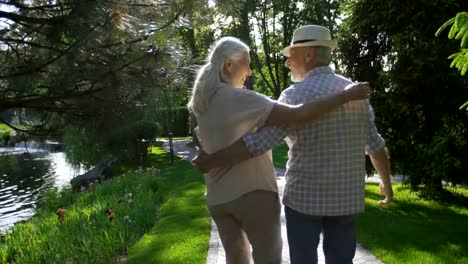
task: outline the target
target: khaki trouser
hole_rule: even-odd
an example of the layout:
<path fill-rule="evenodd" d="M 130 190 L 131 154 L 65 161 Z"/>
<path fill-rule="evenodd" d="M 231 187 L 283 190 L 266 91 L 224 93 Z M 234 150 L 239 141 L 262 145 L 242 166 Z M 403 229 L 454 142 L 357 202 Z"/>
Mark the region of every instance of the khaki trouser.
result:
<path fill-rule="evenodd" d="M 282 248 L 280 213 L 281 208 L 278 195 L 276 192 L 257 190 L 246 194 L 239 198 L 230 202 L 208 207 L 211 215 L 217 226 L 226 254 L 226 258 L 227 264 L 245 264 L 250 263 L 250 249 L 249 240 L 252 247 L 252 256 L 256 264 L 281 264 Z"/>

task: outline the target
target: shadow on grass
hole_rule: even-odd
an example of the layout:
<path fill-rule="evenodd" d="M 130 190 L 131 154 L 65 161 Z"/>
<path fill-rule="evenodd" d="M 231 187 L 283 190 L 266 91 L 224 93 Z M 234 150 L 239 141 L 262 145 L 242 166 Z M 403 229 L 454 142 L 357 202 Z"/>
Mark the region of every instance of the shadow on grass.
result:
<path fill-rule="evenodd" d="M 447 190 L 449 189 L 444 189 L 438 198 L 442 201 L 447 205 L 454 205 L 462 207 L 468 209 L 468 196 L 465 195 L 461 193 L 457 193 L 453 191 Z"/>
<path fill-rule="evenodd" d="M 360 217 L 358 223 L 359 228 L 358 240 L 380 258 L 384 260 L 389 250 L 397 259 L 389 259 L 388 263 L 427 263 L 425 259 L 430 257 L 436 263 L 460 263 L 460 259 L 468 260 L 468 230 L 466 226 L 468 222 L 468 210 L 432 201 L 419 200 L 416 194 L 412 194 L 404 187 L 396 187 L 396 198 L 389 208 L 378 207 L 374 204 L 383 197 L 377 194 L 377 185 L 367 184 L 374 187 L 376 191 L 371 191 L 366 187 L 366 210 Z M 401 193 L 402 199 L 398 198 Z"/>

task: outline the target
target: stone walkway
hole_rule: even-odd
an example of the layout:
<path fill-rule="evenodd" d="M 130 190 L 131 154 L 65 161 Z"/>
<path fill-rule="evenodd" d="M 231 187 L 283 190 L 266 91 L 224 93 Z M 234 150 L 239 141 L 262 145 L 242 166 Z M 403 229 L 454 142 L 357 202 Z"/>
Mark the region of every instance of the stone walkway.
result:
<path fill-rule="evenodd" d="M 226 264 L 225 257 L 225 252 L 218 234 L 217 228 L 214 222 L 212 220 L 212 226 L 209 250 L 206 264 Z M 187 160 L 191 161 L 197 154 L 195 150 L 187 146 L 188 140 L 177 140 L 173 142 L 174 154 Z M 360 245 L 358 243 L 354 260 L 353 261 L 354 264 L 381 264 L 383 263 Z M 286 236 L 286 223 L 284 214 L 284 210 L 281 210 L 281 214 L 283 245 L 283 259 L 282 264 L 290 264 L 289 255 L 289 248 Z M 284 175 L 285 169 L 277 169 L 276 170 L 279 193 L 282 198 L 285 181 Z M 318 252 L 319 264 L 325 263 L 322 249 L 322 241 L 319 242 Z M 374 182 L 378 182 L 378 178 L 372 177 L 365 181 Z M 165 149 L 169 150 L 169 145 L 166 141 L 163 146 Z"/>

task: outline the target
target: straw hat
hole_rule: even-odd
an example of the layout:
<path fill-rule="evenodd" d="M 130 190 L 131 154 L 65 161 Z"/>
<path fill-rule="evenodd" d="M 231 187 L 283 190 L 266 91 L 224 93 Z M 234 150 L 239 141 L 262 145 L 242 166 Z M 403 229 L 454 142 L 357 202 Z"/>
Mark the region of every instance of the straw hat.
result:
<path fill-rule="evenodd" d="M 291 45 L 287 47 L 283 50 L 283 54 L 287 57 L 291 56 L 290 55 L 290 49 L 294 47 L 309 46 L 320 46 L 329 47 L 333 51 L 337 45 L 335 40 L 331 40 L 330 30 L 322 26 L 316 25 L 307 25 L 299 28 L 294 31 Z"/>

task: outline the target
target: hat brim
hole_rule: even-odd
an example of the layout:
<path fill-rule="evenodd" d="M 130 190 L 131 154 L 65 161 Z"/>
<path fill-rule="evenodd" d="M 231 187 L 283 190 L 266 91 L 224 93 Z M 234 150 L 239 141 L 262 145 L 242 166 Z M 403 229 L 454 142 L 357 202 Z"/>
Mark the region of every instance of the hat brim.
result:
<path fill-rule="evenodd" d="M 287 47 L 283 49 L 283 55 L 287 57 L 291 56 L 290 55 L 290 49 L 296 47 L 314 46 L 318 46 L 329 47 L 331 50 L 332 52 L 337 46 L 337 44 L 335 40 L 319 40 L 317 41 L 312 41 L 295 44 Z"/>

